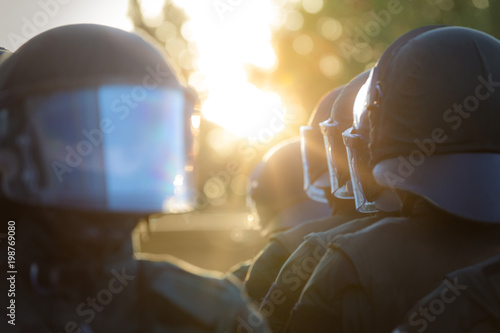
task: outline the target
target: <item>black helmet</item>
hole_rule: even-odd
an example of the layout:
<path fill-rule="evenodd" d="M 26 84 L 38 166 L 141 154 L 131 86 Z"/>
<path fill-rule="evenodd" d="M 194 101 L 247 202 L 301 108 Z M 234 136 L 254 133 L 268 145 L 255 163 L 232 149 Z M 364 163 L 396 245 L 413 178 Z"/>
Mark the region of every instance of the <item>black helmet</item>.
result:
<path fill-rule="evenodd" d="M 300 142 L 299 138 L 294 138 L 285 141 L 275 146 L 268 151 L 260 164 L 256 167 L 251 175 L 251 188 L 249 194 L 249 205 L 256 210 L 259 217 L 261 227 L 264 235 L 282 230 L 288 229 L 301 223 L 310 220 L 325 217 L 331 214 L 330 208 L 327 204 L 316 202 L 310 199 L 304 191 L 303 186 L 301 156 Z"/>
<path fill-rule="evenodd" d="M 344 87 L 340 87 L 329 92 L 322 97 L 312 114 L 308 122 L 308 126 L 301 126 L 300 130 L 301 136 L 301 145 L 304 182 L 304 190 L 311 199 L 318 202 L 326 203 L 330 202 L 328 198 L 331 191 L 328 170 L 327 160 L 324 143 L 319 124 L 329 117 L 333 104 Z"/>
<path fill-rule="evenodd" d="M 63 208 L 100 212 L 148 213 L 159 212 L 178 212 L 191 209 L 194 195 L 193 186 L 192 139 L 190 121 L 193 103 L 160 53 L 140 37 L 114 28 L 88 24 L 79 24 L 60 27 L 45 32 L 28 41 L 2 63 L 0 74 L 0 151 L 1 193 L 6 199 L 22 204 L 46 207 Z"/>
<path fill-rule="evenodd" d="M 500 222 L 500 132 L 497 127 L 500 122 L 500 42 L 490 35 L 471 29 L 459 27 L 444 27 L 421 34 L 403 45 L 390 56 L 389 65 L 379 75 L 379 80 L 370 82 L 378 93 L 370 103 L 370 118 L 372 123 L 371 144 L 374 168 L 373 173 L 375 178 L 381 185 L 409 191 L 425 198 L 444 210 L 467 219 L 490 222 Z"/>
<path fill-rule="evenodd" d="M 372 174 L 369 145 L 370 133 L 370 128 L 368 118 L 368 110 L 375 104 L 370 99 L 378 94 L 376 82 L 378 82 L 379 73 L 388 66 L 387 62 L 387 58 L 403 45 L 413 38 L 427 31 L 438 28 L 443 26 L 429 26 L 413 30 L 403 35 L 390 45 L 374 68 L 370 72 L 370 74 L 364 85 L 360 88 L 353 105 L 353 126 L 342 133 L 347 152 L 352 183 L 352 189 L 354 196 L 357 210 L 361 212 L 392 211 L 398 211 L 401 207 L 401 201 L 395 191 L 381 186 L 376 183 Z"/>

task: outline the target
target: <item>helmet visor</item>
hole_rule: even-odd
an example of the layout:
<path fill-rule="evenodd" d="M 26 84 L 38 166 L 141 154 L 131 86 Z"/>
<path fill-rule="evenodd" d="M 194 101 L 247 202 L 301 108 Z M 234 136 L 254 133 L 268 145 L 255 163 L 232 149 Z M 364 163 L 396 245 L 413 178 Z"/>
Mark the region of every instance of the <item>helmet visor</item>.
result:
<path fill-rule="evenodd" d="M 350 174 L 351 175 L 352 189 L 354 196 L 356 208 L 360 213 L 372 213 L 378 211 L 374 202 L 367 201 L 363 188 L 358 168 L 358 149 L 361 147 L 363 138 L 361 135 L 353 133 L 353 129 L 352 127 L 343 132 L 343 138 L 346 148 Z"/>
<path fill-rule="evenodd" d="M 335 150 L 334 143 L 334 138 L 339 131 L 338 123 L 330 118 L 327 120 L 320 123 L 320 128 L 323 135 L 328 167 L 329 175 L 330 177 L 331 193 L 335 193 L 339 187 L 339 180 L 338 167 L 335 158 L 334 154 Z"/>
<path fill-rule="evenodd" d="M 327 193 L 331 192 L 327 168 L 325 164 L 325 153 L 323 147 L 318 147 L 316 137 L 321 134 L 311 126 L 300 126 L 301 153 L 303 168 L 304 188 L 309 198 L 317 202 L 328 203 Z M 321 136 L 318 137 L 321 141 Z"/>
<path fill-rule="evenodd" d="M 366 83 L 362 85 L 356 96 L 353 106 L 353 127 L 356 129 L 360 129 L 362 120 L 366 115 L 367 109 L 369 102 L 369 94 L 370 84 L 372 76 L 373 69 Z"/>
<path fill-rule="evenodd" d="M 163 89 L 149 90 L 136 86 L 112 85 L 100 87 L 32 96 L 26 102 L 26 108 L 36 144 L 42 157 L 42 171 L 37 185 L 29 191 L 35 198 L 36 203 L 44 205 L 102 211 L 150 213 L 160 212 L 173 213 L 189 211 L 194 207 L 194 189 L 192 142 L 190 123 L 191 113 L 186 114 L 186 100 L 181 89 Z"/>

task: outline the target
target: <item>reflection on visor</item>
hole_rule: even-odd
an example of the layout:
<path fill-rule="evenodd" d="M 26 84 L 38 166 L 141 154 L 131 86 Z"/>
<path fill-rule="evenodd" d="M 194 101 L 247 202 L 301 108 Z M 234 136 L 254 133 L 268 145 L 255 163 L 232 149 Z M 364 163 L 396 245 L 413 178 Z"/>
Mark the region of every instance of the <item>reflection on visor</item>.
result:
<path fill-rule="evenodd" d="M 333 193 L 339 188 L 338 173 L 337 165 L 334 156 L 334 144 L 333 144 L 335 133 L 339 131 L 338 123 L 331 119 L 327 119 L 329 120 L 324 121 L 319 124 L 323 135 L 329 173 L 331 189 L 331 193 Z"/>
<path fill-rule="evenodd" d="M 328 199 L 326 198 L 325 191 L 330 191 L 330 189 L 322 186 L 326 185 L 321 179 L 325 156 L 321 154 L 325 151 L 321 148 L 321 152 L 317 151 L 315 144 L 314 136 L 319 134 L 310 126 L 301 126 L 300 129 L 301 151 L 303 168 L 304 182 L 304 189 L 309 198 L 317 202 L 328 203 Z M 316 169 L 312 168 L 316 167 Z"/>
<path fill-rule="evenodd" d="M 95 210 L 122 212 L 181 212 L 192 209 L 193 170 L 185 167 L 192 164 L 186 158 L 192 144 L 188 134 L 190 115 L 184 115 L 185 101 L 183 92 L 179 89 L 168 89 L 148 90 L 139 86 L 104 86 L 99 88 L 64 92 L 30 98 L 27 104 L 36 138 L 45 160 L 47 184 L 40 190 L 46 204 L 54 203 L 71 207 Z"/>
<path fill-rule="evenodd" d="M 343 137 L 346 148 L 351 178 L 352 185 L 352 189 L 354 196 L 356 208 L 359 212 L 364 213 L 370 213 L 377 212 L 378 210 L 373 202 L 368 202 L 366 199 L 361 182 L 361 179 L 358 172 L 358 166 L 357 153 L 358 149 L 361 145 L 362 136 L 352 133 L 353 129 L 352 127 L 343 132 Z"/>
<path fill-rule="evenodd" d="M 371 74 L 366 83 L 361 87 L 356 96 L 353 107 L 353 124 L 354 128 L 359 129 L 361 121 L 362 115 L 366 112 L 367 108 L 369 95 L 368 96 L 369 89 L 369 85 Z"/>

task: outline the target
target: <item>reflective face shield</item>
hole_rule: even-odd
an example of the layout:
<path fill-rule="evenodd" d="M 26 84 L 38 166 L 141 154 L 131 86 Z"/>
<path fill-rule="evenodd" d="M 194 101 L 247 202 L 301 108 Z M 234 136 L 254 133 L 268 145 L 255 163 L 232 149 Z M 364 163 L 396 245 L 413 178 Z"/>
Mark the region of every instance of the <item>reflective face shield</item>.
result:
<path fill-rule="evenodd" d="M 341 135 L 338 122 L 330 118 L 327 120 L 320 123 L 320 126 L 323 136 L 326 153 L 331 189 L 331 193 L 340 199 L 353 199 L 353 196 L 350 181 L 342 181 L 339 169 L 339 166 L 335 158 L 336 149 L 346 149 L 343 147 L 335 147 L 335 137 Z"/>
<path fill-rule="evenodd" d="M 329 119 L 320 123 L 321 132 L 323 136 L 326 154 L 329 174 L 330 179 L 331 193 L 335 193 L 339 187 L 339 182 L 338 178 L 337 165 L 333 154 L 334 150 L 334 145 L 333 140 L 335 133 L 339 132 L 339 127 L 337 122 L 330 118 Z"/>
<path fill-rule="evenodd" d="M 188 106 L 183 90 L 166 88 L 150 90 L 137 86 L 119 85 L 110 85 L 92 88 L 34 95 L 24 100 L 24 110 L 28 125 L 20 150 L 23 156 L 21 176 L 25 185 L 24 189 L 5 179 L 3 183 L 4 189 L 10 198 L 25 202 L 28 196 L 31 202 L 38 205 L 97 211 L 143 213 L 178 213 L 192 210 L 195 202 L 193 152 L 193 139 L 191 123 L 192 106 Z"/>
<path fill-rule="evenodd" d="M 347 153 L 352 185 L 352 189 L 354 196 L 356 208 L 360 213 L 372 213 L 378 211 L 374 202 L 370 202 L 366 199 L 365 190 L 362 183 L 364 173 L 368 172 L 368 161 L 362 155 L 367 156 L 367 144 L 368 124 L 366 124 L 367 108 L 369 101 L 369 97 L 370 85 L 373 73 L 372 71 L 366 83 L 360 89 L 356 97 L 353 107 L 353 126 L 345 131 L 342 134 Z"/>
<path fill-rule="evenodd" d="M 303 168 L 304 188 L 309 198 L 317 202 L 328 203 L 327 194 L 331 192 L 329 176 L 325 167 L 325 153 L 322 144 L 318 148 L 317 140 L 317 136 L 321 134 L 311 126 L 301 126 L 300 129 L 301 151 Z"/>

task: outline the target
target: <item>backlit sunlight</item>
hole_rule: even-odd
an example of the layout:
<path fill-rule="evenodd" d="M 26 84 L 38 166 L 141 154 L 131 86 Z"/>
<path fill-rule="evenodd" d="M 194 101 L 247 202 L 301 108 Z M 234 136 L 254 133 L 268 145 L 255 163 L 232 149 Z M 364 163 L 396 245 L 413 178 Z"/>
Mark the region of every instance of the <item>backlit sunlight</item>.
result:
<path fill-rule="evenodd" d="M 259 89 L 248 81 L 246 70 L 250 65 L 265 71 L 274 69 L 278 61 L 271 44 L 272 29 L 284 24 L 280 8 L 288 1 L 265 0 L 217 1 L 177 0 L 173 3 L 185 10 L 190 19 L 182 28 L 183 37 L 195 43 L 199 54 L 195 72 L 189 77 L 189 83 L 205 97 L 202 107 L 202 112 L 206 119 L 219 125 L 239 137 L 257 137 L 263 129 L 270 130 L 275 134 L 284 128 L 283 124 L 286 113 L 285 108 L 279 96 L 271 91 L 266 91 Z M 143 1 L 142 6 L 152 3 L 151 7 L 156 5 L 154 1 Z"/>

